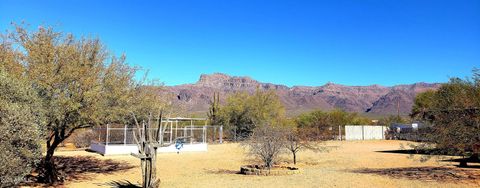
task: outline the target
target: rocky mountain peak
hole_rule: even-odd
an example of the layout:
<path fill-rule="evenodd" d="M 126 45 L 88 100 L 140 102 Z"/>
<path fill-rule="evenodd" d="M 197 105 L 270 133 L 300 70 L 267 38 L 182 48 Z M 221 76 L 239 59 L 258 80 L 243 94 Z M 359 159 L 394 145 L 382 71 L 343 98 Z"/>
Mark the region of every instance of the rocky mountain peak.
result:
<path fill-rule="evenodd" d="M 262 88 L 263 84 L 247 76 L 231 76 L 221 73 L 215 73 L 213 74 L 203 74 L 201 75 L 199 81 L 195 84 L 198 86 L 208 87 L 222 89 L 228 89 L 239 90 L 244 89 L 249 90 L 253 90 L 257 88 Z"/>
<path fill-rule="evenodd" d="M 283 103 L 290 114 L 294 114 L 315 109 L 329 110 L 337 108 L 352 112 L 380 114 L 396 114 L 398 109 L 402 115 L 408 114 L 411 110 L 411 106 L 416 95 L 421 92 L 437 89 L 441 85 L 436 83 L 419 83 L 387 87 L 378 85 L 362 86 L 350 86 L 337 84 L 330 82 L 322 86 L 298 86 L 288 87 L 283 85 L 268 83 L 263 83 L 246 76 L 232 76 L 221 73 L 215 73 L 213 74 L 202 74 L 196 83 L 169 87 L 169 92 L 173 93 L 177 100 L 177 105 L 182 105 L 190 112 L 207 112 L 210 101 L 214 91 L 220 92 L 221 100 L 223 100 L 229 95 L 238 91 L 243 91 L 252 92 L 259 88 L 264 90 L 271 89 L 275 91 Z"/>

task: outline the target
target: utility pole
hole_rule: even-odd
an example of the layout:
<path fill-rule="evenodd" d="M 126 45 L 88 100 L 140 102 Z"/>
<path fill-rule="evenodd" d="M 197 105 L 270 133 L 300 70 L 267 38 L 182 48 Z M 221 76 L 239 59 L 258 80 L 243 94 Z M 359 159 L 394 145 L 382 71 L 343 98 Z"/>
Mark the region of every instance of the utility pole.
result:
<path fill-rule="evenodd" d="M 397 119 L 400 120 L 400 108 L 399 110 L 400 97 L 397 97 Z"/>

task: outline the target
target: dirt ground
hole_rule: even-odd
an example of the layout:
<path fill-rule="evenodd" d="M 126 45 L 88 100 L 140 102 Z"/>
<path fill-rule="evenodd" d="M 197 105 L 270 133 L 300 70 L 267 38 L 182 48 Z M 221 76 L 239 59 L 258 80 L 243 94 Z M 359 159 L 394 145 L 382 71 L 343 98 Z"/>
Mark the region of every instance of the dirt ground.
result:
<path fill-rule="evenodd" d="M 273 187 L 277 188 L 284 187 L 480 187 L 480 168 L 461 169 L 454 166 L 455 163 L 441 161 L 440 159 L 432 159 L 426 162 L 421 162 L 417 159 L 411 159 L 409 154 L 390 152 L 392 150 L 399 150 L 401 144 L 407 143 L 400 141 L 336 141 L 326 143 L 332 149 L 327 153 L 317 153 L 306 151 L 299 153 L 297 166 L 302 169 L 302 173 L 297 175 L 263 177 L 259 176 L 246 176 L 237 173 L 242 165 L 256 163 L 253 159 L 246 157 L 244 148 L 236 144 L 209 145 L 208 152 L 193 152 L 160 154 L 157 163 L 162 187 Z M 63 151 L 56 154 L 64 159 L 83 159 L 69 170 L 74 175 L 65 183 L 65 187 L 111 187 L 111 183 L 115 181 L 129 181 L 135 184 L 139 183 L 141 176 L 138 159 L 128 155 L 118 156 L 104 156 L 84 151 Z M 289 155 L 284 155 L 282 161 L 287 162 L 291 159 Z M 93 163 L 88 166 L 80 168 L 87 163 Z"/>

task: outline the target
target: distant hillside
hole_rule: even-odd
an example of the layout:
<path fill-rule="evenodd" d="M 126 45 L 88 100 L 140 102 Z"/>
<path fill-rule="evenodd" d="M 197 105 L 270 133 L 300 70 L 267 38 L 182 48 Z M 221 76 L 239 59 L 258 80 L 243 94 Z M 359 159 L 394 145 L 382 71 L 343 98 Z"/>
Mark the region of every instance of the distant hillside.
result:
<path fill-rule="evenodd" d="M 397 108 L 402 116 L 410 113 L 414 98 L 419 93 L 428 90 L 434 90 L 439 88 L 440 84 L 419 83 L 408 85 L 401 85 L 390 87 L 386 87 L 377 85 L 365 86 L 347 86 L 331 83 L 318 87 L 300 86 L 289 87 L 282 85 L 259 82 L 249 77 L 230 76 L 225 74 L 217 73 L 209 75 L 203 73 L 197 83 L 174 86 L 168 86 L 166 92 L 172 93 L 175 97 L 174 102 L 183 109 L 191 113 L 203 113 L 207 111 L 213 92 L 220 92 L 221 102 L 230 94 L 239 91 L 253 92 L 258 88 L 264 90 L 271 89 L 275 90 L 287 109 L 287 113 L 291 115 L 316 109 L 329 110 L 339 108 L 349 112 L 367 113 L 373 115 L 384 115 L 397 114 Z"/>

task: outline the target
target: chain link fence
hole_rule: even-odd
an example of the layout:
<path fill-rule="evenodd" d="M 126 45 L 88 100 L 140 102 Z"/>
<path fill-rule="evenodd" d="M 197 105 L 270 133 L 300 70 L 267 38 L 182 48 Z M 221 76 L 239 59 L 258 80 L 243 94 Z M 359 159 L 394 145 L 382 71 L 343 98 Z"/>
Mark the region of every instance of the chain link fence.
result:
<path fill-rule="evenodd" d="M 172 124 L 166 126 L 166 129 L 159 134 L 163 134 L 163 143 L 170 144 L 174 143 L 177 138 L 185 138 L 186 143 L 194 144 L 197 143 L 223 143 L 223 126 L 202 125 L 176 126 Z M 136 144 L 134 138 L 133 139 L 134 133 L 138 136 L 137 128 L 132 126 L 127 125 L 113 124 L 106 124 L 108 125 L 99 126 L 94 128 L 94 140 L 91 141 L 94 143 L 108 145 L 127 145 Z M 152 127 L 154 128 L 150 128 L 152 132 L 156 132 L 158 128 Z M 143 128 L 140 129 L 143 131 Z"/>

